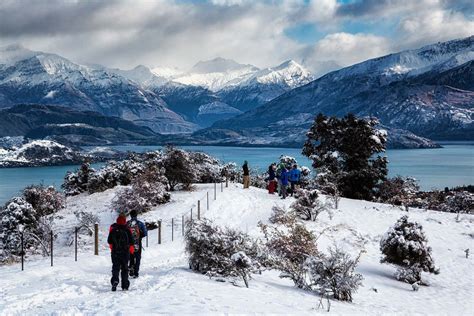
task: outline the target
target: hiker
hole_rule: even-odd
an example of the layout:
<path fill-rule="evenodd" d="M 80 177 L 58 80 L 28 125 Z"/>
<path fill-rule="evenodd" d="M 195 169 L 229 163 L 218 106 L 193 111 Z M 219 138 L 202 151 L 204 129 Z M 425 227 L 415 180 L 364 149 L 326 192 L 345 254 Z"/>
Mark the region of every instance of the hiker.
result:
<path fill-rule="evenodd" d="M 286 199 L 287 193 L 287 187 L 289 179 L 289 173 L 285 166 L 284 165 L 282 171 L 281 169 L 280 181 L 281 189 L 281 193 L 282 199 Z"/>
<path fill-rule="evenodd" d="M 134 245 L 134 253 L 131 255 L 129 267 L 130 276 L 138 279 L 141 259 L 142 247 L 142 239 L 147 236 L 147 230 L 145 224 L 137 219 L 137 211 L 133 210 L 129 213 L 131 218 L 127 223 L 127 225 L 132 233 L 135 242 Z"/>
<path fill-rule="evenodd" d="M 292 169 L 290 170 L 289 175 L 289 179 L 291 186 L 291 195 L 292 197 L 295 192 L 295 191 L 299 189 L 299 185 L 301 176 L 301 172 L 296 164 L 294 164 Z"/>
<path fill-rule="evenodd" d="M 276 176 L 275 172 L 276 166 L 273 162 L 269 167 L 268 172 L 269 176 L 266 179 L 267 182 L 268 180 L 268 190 L 269 194 L 274 194 L 276 187 Z"/>
<path fill-rule="evenodd" d="M 285 167 L 284 163 L 280 163 L 277 168 L 276 171 L 276 179 L 278 180 L 277 183 L 278 187 L 277 185 L 278 195 L 280 196 L 282 195 L 282 191 L 281 176 L 282 171 Z"/>
<path fill-rule="evenodd" d="M 249 170 L 248 165 L 248 163 L 245 159 L 243 166 L 242 165 L 243 173 L 243 187 L 244 189 L 248 189 L 250 184 Z"/>
<path fill-rule="evenodd" d="M 116 223 L 112 224 L 110 227 L 107 241 L 111 250 L 112 266 L 112 276 L 111 281 L 112 287 L 112 291 L 116 291 L 119 281 L 119 273 L 121 276 L 121 284 L 122 290 L 128 290 L 130 283 L 128 279 L 128 263 L 130 258 L 130 254 L 134 254 L 134 240 L 131 232 L 127 225 L 127 221 L 125 216 L 121 214 L 117 219 Z"/>

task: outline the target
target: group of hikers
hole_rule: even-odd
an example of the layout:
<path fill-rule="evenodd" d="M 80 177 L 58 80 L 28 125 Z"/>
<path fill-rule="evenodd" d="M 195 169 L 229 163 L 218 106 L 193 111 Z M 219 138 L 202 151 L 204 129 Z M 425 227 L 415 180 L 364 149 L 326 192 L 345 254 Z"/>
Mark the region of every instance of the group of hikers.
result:
<path fill-rule="evenodd" d="M 289 169 L 283 162 L 279 164 L 273 163 L 268 167 L 268 177 L 264 180 L 267 182 L 267 186 L 269 194 L 275 194 L 276 191 L 282 199 L 286 199 L 289 193 L 291 197 L 300 186 L 301 176 L 301 171 L 298 167 L 297 164 L 293 164 Z M 249 188 L 250 182 L 250 177 L 249 170 L 248 161 L 244 161 L 244 163 L 242 167 L 243 171 L 243 188 L 245 189 Z"/>
<path fill-rule="evenodd" d="M 112 266 L 112 276 L 111 281 L 112 287 L 112 291 L 116 291 L 119 281 L 119 275 L 120 277 L 122 290 L 128 290 L 130 285 L 129 276 L 133 278 L 138 278 L 140 266 L 142 249 L 142 239 L 147 236 L 147 230 L 145 224 L 137 219 L 137 211 L 130 211 L 130 220 L 127 221 L 126 215 L 122 214 L 119 215 L 115 223 L 110 226 L 109 233 L 107 241 L 111 250 Z"/>

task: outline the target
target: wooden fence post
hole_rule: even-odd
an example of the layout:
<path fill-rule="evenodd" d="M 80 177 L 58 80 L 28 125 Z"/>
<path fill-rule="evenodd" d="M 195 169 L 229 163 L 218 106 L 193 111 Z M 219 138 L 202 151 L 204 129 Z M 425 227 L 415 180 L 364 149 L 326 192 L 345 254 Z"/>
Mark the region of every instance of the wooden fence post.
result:
<path fill-rule="evenodd" d="M 209 192 L 207 192 L 207 210 L 209 210 Z"/>
<path fill-rule="evenodd" d="M 21 270 L 24 271 L 24 235 L 22 231 L 21 234 Z"/>
<path fill-rule="evenodd" d="M 161 244 L 161 231 L 162 223 L 161 219 L 158 223 L 158 244 Z"/>
<path fill-rule="evenodd" d="M 228 186 L 228 178 L 226 176 L 226 189 Z"/>
<path fill-rule="evenodd" d="M 95 237 L 95 241 L 94 254 L 97 255 L 99 254 L 99 238 L 98 234 L 99 232 L 98 223 L 95 223 L 94 225 Z"/>
<path fill-rule="evenodd" d="M 200 219 L 200 200 L 198 200 L 198 208 L 197 212 L 198 210 L 197 217 L 199 221 Z"/>
<path fill-rule="evenodd" d="M 174 218 L 172 218 L 172 241 L 174 241 Z"/>
<path fill-rule="evenodd" d="M 51 231 L 50 234 L 50 246 L 51 262 L 51 266 L 53 266 L 53 231 Z"/>
<path fill-rule="evenodd" d="M 221 192 L 223 192 L 223 182 L 221 182 Z"/>
<path fill-rule="evenodd" d="M 78 227 L 75 227 L 75 260 L 77 263 L 77 259 L 78 245 Z"/>
<path fill-rule="evenodd" d="M 185 215 L 182 215 L 182 236 L 184 236 L 184 232 L 185 220 Z"/>
<path fill-rule="evenodd" d="M 146 241 L 146 246 L 148 249 L 148 234 L 147 232 Z"/>
<path fill-rule="evenodd" d="M 216 190 L 217 190 L 216 186 L 217 186 L 216 182 L 214 182 L 214 200 L 216 200 Z"/>

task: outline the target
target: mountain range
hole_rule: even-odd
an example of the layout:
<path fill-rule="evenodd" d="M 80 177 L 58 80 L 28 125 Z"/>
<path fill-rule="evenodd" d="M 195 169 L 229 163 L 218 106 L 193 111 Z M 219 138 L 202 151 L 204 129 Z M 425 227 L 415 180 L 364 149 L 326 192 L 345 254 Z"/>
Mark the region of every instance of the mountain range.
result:
<path fill-rule="evenodd" d="M 264 145 L 279 146 L 291 145 L 298 146 L 304 141 L 306 131 L 317 113 L 340 116 L 351 112 L 359 116 L 379 118 L 382 127 L 391 131 L 390 142 L 395 147 L 428 147 L 435 146 L 425 138 L 458 140 L 474 138 L 473 112 L 474 96 L 474 36 L 431 45 L 384 56 L 331 72 L 317 78 L 295 61 L 289 60 L 274 67 L 262 68 L 222 58 L 199 62 L 187 71 L 166 67 L 149 67 L 141 65 L 129 70 L 115 69 L 99 65 L 82 65 L 55 54 L 33 51 L 16 44 L 0 48 L 0 109 L 1 135 L 17 135 L 39 137 L 58 137 L 81 144 L 119 141 L 144 142 L 175 141 L 179 143 Z M 100 126 L 106 117 L 116 118 Z M 336 65 L 328 65 L 328 69 L 334 69 Z M 75 123 L 89 125 L 69 125 Z"/>
<path fill-rule="evenodd" d="M 434 139 L 465 140 L 474 140 L 474 74 L 473 70 L 474 50 L 474 35 L 467 38 L 429 45 L 415 50 L 410 50 L 373 59 L 327 74 L 308 84 L 291 90 L 257 108 L 230 119 L 216 122 L 211 129 L 204 132 L 208 135 L 215 133 L 222 134 L 224 129 L 229 129 L 251 142 L 255 139 L 270 139 L 283 142 L 291 140 L 300 143 L 304 140 L 305 133 L 317 113 L 340 116 L 350 113 L 363 117 L 377 117 L 383 125 L 389 128 L 406 130 L 417 135 Z"/>

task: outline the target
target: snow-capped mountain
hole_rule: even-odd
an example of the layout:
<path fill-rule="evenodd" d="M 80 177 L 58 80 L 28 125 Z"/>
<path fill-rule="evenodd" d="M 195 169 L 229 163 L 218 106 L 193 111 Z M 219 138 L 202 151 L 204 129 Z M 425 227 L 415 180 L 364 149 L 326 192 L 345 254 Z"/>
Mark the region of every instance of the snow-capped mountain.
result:
<path fill-rule="evenodd" d="M 155 131 L 163 133 L 188 132 L 196 129 L 195 125 L 186 121 L 179 115 L 168 109 L 165 102 L 157 95 L 119 74 L 95 67 L 84 66 L 72 62 L 58 55 L 32 51 L 17 45 L 0 48 L 0 108 L 8 107 L 17 104 L 25 103 L 54 104 L 72 107 L 78 110 L 86 110 L 95 111 L 106 115 L 120 117 L 151 128 Z M 143 73 L 139 67 L 135 73 Z"/>
<path fill-rule="evenodd" d="M 466 38 L 427 46 L 414 50 L 410 50 L 373 59 L 330 73 L 308 84 L 285 93 L 262 106 L 229 120 L 214 123 L 216 129 L 229 128 L 243 131 L 248 134 L 272 137 L 285 137 L 289 135 L 304 134 L 316 114 L 321 112 L 330 115 L 342 116 L 348 113 L 354 113 L 359 116 L 374 116 L 379 118 L 382 124 L 392 128 L 405 129 L 422 136 L 438 139 L 472 139 L 474 135 L 474 95 L 473 86 L 474 70 L 473 66 L 474 36 Z"/>
<path fill-rule="evenodd" d="M 291 59 L 276 67 L 261 69 L 251 65 L 240 64 L 230 59 L 216 58 L 209 61 L 202 61 L 193 66 L 188 73 L 180 73 L 178 69 L 162 68 L 151 69 L 144 66 L 138 66 L 134 69 L 125 71 L 116 69 L 108 70 L 125 77 L 156 93 L 167 103 L 169 108 L 182 116 L 186 119 L 202 127 L 206 127 L 218 120 L 231 117 L 261 105 L 294 88 L 309 83 L 313 78 L 309 71 Z M 219 104 L 219 107 L 211 107 L 206 116 L 205 120 L 199 112 L 200 107 L 208 104 Z M 225 104 L 227 112 L 223 117 L 222 108 Z M 213 114 L 209 113 L 213 108 L 218 112 Z"/>

